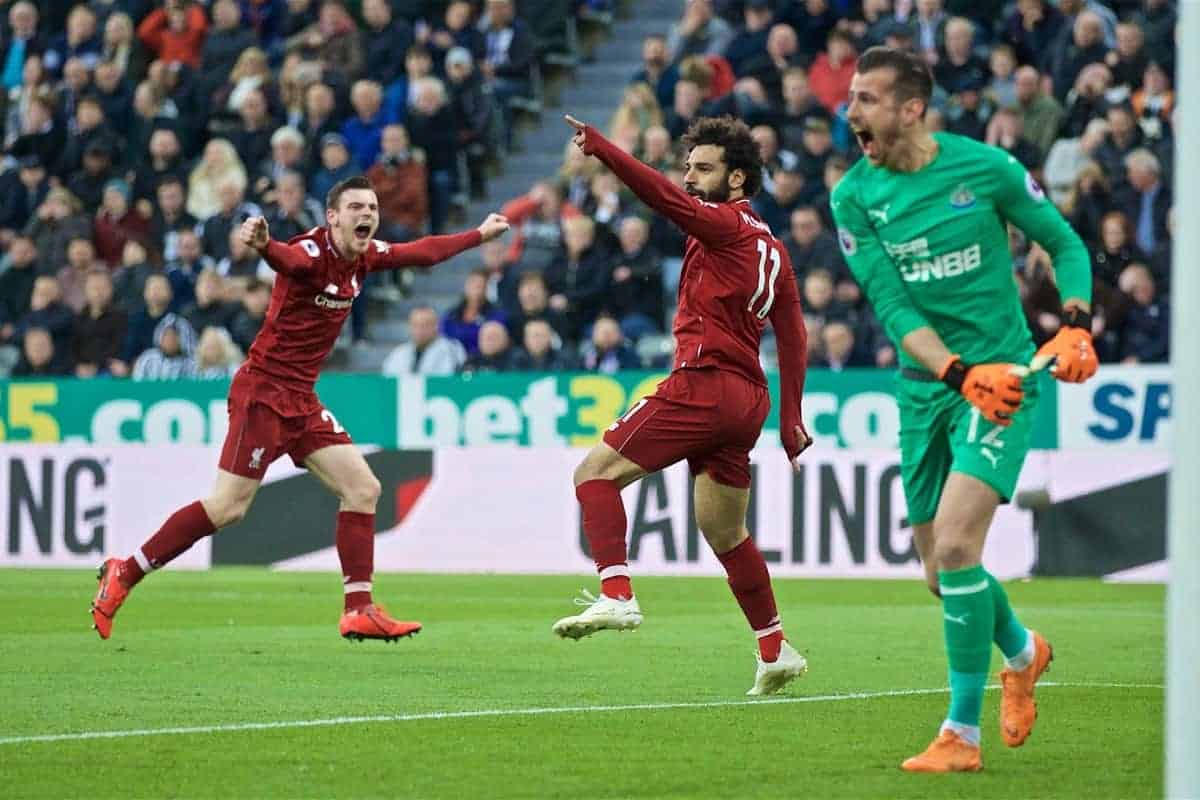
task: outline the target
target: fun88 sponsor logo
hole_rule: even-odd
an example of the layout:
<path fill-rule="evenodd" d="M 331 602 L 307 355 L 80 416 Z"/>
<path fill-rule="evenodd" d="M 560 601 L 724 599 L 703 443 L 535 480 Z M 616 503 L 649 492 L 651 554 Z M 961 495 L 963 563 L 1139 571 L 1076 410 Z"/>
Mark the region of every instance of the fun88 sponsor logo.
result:
<path fill-rule="evenodd" d="M 923 238 L 900 244 L 884 243 L 885 248 L 890 256 L 899 262 L 902 277 L 908 282 L 926 282 L 956 277 L 978 269 L 982 262 L 982 252 L 980 244 L 976 243 L 966 248 L 934 257 L 930 252 L 927 240 Z"/>

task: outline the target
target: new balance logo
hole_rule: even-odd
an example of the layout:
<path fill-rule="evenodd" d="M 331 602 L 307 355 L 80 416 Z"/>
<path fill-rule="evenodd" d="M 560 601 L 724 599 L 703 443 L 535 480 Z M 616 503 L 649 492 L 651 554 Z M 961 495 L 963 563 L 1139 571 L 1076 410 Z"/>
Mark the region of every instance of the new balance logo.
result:
<path fill-rule="evenodd" d="M 944 620 L 966 627 L 968 625 L 967 620 L 970 614 L 964 614 L 959 618 L 944 612 L 943 615 Z"/>
<path fill-rule="evenodd" d="M 252 449 L 249 465 L 249 469 L 259 469 L 261 466 L 261 460 L 265 450 L 264 446 Z"/>

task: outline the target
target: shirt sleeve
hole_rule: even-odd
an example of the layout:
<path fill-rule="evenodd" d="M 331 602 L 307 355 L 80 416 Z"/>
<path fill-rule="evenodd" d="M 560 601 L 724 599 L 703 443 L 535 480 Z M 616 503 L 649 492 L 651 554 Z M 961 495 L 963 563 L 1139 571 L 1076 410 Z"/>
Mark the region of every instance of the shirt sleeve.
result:
<path fill-rule="evenodd" d="M 319 246 L 314 240 L 304 239 L 295 244 L 290 244 L 271 239 L 261 254 L 263 259 L 271 269 L 280 274 L 293 275 L 313 269 L 320 258 L 321 252 Z"/>
<path fill-rule="evenodd" d="M 866 214 L 843 182 L 835 190 L 830 204 L 837 229 L 839 244 L 852 273 L 866 295 L 888 335 L 897 346 L 907 334 L 930 325 L 912 304 L 894 263 L 868 221 Z"/>
<path fill-rule="evenodd" d="M 460 233 L 440 236 L 428 236 L 409 243 L 390 244 L 375 240 L 368 251 L 367 265 L 370 272 L 392 270 L 418 266 L 432 266 L 448 259 L 459 253 L 480 245 L 483 239 L 477 228 Z"/>
<path fill-rule="evenodd" d="M 778 278 L 776 301 L 768 315 L 776 337 L 780 379 L 780 434 L 790 458 L 799 452 L 799 444 L 795 440 L 794 427 L 802 424 L 801 404 L 808 362 L 807 334 L 798 287 L 791 263 L 786 251 L 781 246 L 780 250 L 785 267 Z"/>
<path fill-rule="evenodd" d="M 598 158 L 649 207 L 667 217 L 689 235 L 710 246 L 716 246 L 729 242 L 738 236 L 742 222 L 736 209 L 727 204 L 710 203 L 691 196 L 665 176 L 622 150 L 590 126 L 585 129 L 585 152 Z"/>
<path fill-rule="evenodd" d="M 999 181 L 996 197 L 996 205 L 1004 219 L 1018 227 L 1030 238 L 1044 248 L 1051 257 L 1061 300 L 1079 299 L 1090 303 L 1092 292 L 1091 265 L 1085 245 L 1058 210 L 1047 198 L 1043 189 L 1032 175 L 1012 156 L 1000 152 Z"/>

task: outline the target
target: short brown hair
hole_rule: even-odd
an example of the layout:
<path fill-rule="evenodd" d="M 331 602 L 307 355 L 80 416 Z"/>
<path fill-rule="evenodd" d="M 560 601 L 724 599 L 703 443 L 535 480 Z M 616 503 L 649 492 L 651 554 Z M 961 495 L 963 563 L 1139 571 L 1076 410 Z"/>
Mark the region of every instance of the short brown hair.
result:
<path fill-rule="evenodd" d="M 900 49 L 877 46 L 870 48 L 859 57 L 856 67 L 857 74 L 863 74 L 880 69 L 893 69 L 895 76 L 893 91 L 901 103 L 914 98 L 920 99 L 928 109 L 933 91 L 933 78 L 928 66 L 920 56 Z"/>
<path fill-rule="evenodd" d="M 326 208 L 332 210 L 337 210 L 339 205 L 340 199 L 343 193 L 349 190 L 357 190 L 362 189 L 374 191 L 374 188 L 370 180 L 365 175 L 357 175 L 342 180 L 335 184 L 329 191 L 326 198 Z"/>
<path fill-rule="evenodd" d="M 716 118 L 700 118 L 693 122 L 681 141 L 688 152 L 701 145 L 719 146 L 724 149 L 724 163 L 730 172 L 736 169 L 742 170 L 746 177 L 743 187 L 745 197 L 751 198 L 761 190 L 763 179 L 763 164 L 758 145 L 751 135 L 749 127 L 744 122 L 729 115 Z"/>

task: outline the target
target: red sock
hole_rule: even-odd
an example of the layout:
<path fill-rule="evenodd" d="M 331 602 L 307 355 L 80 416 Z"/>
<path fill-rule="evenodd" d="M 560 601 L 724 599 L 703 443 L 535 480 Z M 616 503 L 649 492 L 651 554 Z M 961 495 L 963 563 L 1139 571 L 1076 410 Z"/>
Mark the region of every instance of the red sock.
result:
<path fill-rule="evenodd" d="M 215 532 L 215 528 L 201 502 L 197 501 L 179 509 L 166 520 L 160 529 L 143 544 L 140 549 L 122 563 L 122 582 L 131 587 L 137 584 L 148 571 L 159 569 L 186 551 L 197 541 Z"/>
<path fill-rule="evenodd" d="M 633 596 L 628 568 L 625 537 L 626 529 L 626 515 L 617 484 L 612 480 L 593 479 L 576 486 L 576 495 L 582 509 L 583 528 L 601 579 L 601 591 L 606 596 L 614 598 L 629 598 Z"/>
<path fill-rule="evenodd" d="M 337 518 L 336 545 L 344 580 L 344 609 L 350 610 L 371 604 L 371 585 L 373 570 L 375 515 L 371 513 L 340 511 Z"/>
<path fill-rule="evenodd" d="M 784 637 L 766 564 L 753 539 L 748 538 L 735 548 L 718 556 L 727 573 L 729 585 L 745 616 L 757 637 L 761 656 L 764 661 L 771 662 L 777 660 Z"/>

